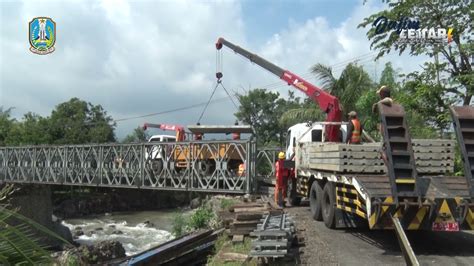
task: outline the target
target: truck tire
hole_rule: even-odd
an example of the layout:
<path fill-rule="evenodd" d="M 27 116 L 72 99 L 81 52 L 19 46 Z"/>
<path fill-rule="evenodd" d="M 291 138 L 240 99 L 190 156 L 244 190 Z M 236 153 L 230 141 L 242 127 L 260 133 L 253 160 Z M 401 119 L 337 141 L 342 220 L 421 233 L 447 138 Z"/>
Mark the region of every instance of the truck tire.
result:
<path fill-rule="evenodd" d="M 323 190 L 323 196 L 321 200 L 322 206 L 322 214 L 324 222 L 326 226 L 327 227 L 333 229 L 335 228 L 335 188 L 333 183 L 331 182 L 327 182 Z"/>
<path fill-rule="evenodd" d="M 157 175 L 161 174 L 161 173 L 163 169 L 163 160 L 161 159 L 154 159 L 156 160 L 152 160 L 152 169 L 154 174 Z"/>
<path fill-rule="evenodd" d="M 288 192 L 287 198 L 288 204 L 291 206 L 299 206 L 301 202 L 301 197 L 299 197 L 297 193 L 296 188 L 297 183 L 296 178 L 291 178 L 288 182 L 288 189 L 287 194 Z"/>
<path fill-rule="evenodd" d="M 322 206 L 321 201 L 323 194 L 323 190 L 320 185 L 317 181 L 314 181 L 311 186 L 310 191 L 310 206 L 312 218 L 317 221 L 321 221 L 323 220 L 322 215 Z"/>

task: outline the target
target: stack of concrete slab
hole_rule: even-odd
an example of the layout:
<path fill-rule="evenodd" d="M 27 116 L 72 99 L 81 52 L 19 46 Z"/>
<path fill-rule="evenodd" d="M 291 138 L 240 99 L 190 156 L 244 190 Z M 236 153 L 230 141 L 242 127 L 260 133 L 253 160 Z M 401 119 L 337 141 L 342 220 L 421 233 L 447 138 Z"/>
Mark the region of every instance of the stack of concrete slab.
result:
<path fill-rule="evenodd" d="M 412 143 L 417 169 L 418 174 L 439 174 L 450 173 L 454 172 L 454 168 L 455 146 L 456 142 L 454 140 L 430 139 L 414 139 Z"/>
<path fill-rule="evenodd" d="M 298 147 L 296 162 L 299 169 L 314 169 L 333 172 L 344 173 L 362 173 L 381 174 L 386 172 L 386 168 L 381 157 L 381 143 L 370 143 L 359 145 L 354 145 L 335 143 L 305 143 Z M 432 139 L 428 140 L 414 139 L 412 143 L 417 169 L 420 174 L 442 174 L 454 171 L 454 140 L 442 140 Z"/>

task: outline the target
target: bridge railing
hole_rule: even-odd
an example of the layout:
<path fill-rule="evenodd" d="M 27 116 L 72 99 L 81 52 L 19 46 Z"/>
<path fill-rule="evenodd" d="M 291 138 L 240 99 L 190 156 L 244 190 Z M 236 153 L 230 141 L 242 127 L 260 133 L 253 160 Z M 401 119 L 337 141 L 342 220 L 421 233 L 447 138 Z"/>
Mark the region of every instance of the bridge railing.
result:
<path fill-rule="evenodd" d="M 222 141 L 205 141 L 157 143 L 122 144 L 45 146 L 5 147 L 0 147 L 0 180 L 7 182 L 57 184 L 90 186 L 129 187 L 171 190 L 200 191 L 232 193 L 250 193 L 254 184 L 256 147 L 255 142 L 251 140 L 224 140 Z"/>

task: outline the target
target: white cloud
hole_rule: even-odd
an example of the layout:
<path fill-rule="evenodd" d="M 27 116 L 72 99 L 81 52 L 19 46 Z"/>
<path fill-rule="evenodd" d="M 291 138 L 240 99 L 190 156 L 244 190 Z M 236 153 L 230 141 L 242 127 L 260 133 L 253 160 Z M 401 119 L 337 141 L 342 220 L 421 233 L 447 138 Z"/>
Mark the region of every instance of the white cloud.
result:
<path fill-rule="evenodd" d="M 206 101 L 215 81 L 215 40 L 220 36 L 225 37 L 239 45 L 257 53 L 271 61 L 300 75 L 308 73 L 310 66 L 318 62 L 331 65 L 370 52 L 364 29 L 356 29 L 357 24 L 365 17 L 379 9 L 379 5 L 369 4 L 357 6 L 349 18 L 336 27 L 331 27 L 324 16 L 312 18 L 300 23 L 291 20 L 284 29 L 277 29 L 262 47 L 255 47 L 242 20 L 242 9 L 239 1 L 197 2 L 183 1 L 137 2 L 115 1 L 89 2 L 2 2 L 0 57 L 1 62 L 0 105 L 17 107 L 14 114 L 18 117 L 29 110 L 47 116 L 54 106 L 73 97 L 78 97 L 96 104 L 100 104 L 115 118 L 129 117 L 187 106 Z M 270 88 L 285 94 L 288 89 L 273 75 L 235 55 L 227 49 L 224 53 L 224 83 L 227 89 L 235 90 L 269 84 L 278 84 Z M 46 14 L 57 22 L 57 35 L 56 52 L 46 56 L 38 56 L 28 51 L 27 22 L 36 16 Z M 122 137 L 144 121 L 191 124 L 196 122 L 201 110 L 197 108 L 146 119 L 132 120 L 119 123 L 118 136 Z M 210 106 L 202 123 L 233 123 L 235 107 L 228 101 Z M 417 60 L 408 60 L 404 57 L 390 56 L 395 66 L 409 71 L 417 67 Z M 219 89 L 215 98 L 225 96 L 224 90 Z M 370 70 L 376 65 L 362 61 Z M 340 65 L 335 68 L 336 72 L 342 69 Z M 383 60 L 378 67 L 379 72 L 383 65 Z"/>

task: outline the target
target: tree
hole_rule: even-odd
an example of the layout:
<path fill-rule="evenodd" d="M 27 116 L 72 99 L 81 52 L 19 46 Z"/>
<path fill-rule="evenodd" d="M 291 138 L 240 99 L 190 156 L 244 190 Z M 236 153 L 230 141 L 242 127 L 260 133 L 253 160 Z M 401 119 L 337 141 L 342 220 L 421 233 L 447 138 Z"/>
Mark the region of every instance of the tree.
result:
<path fill-rule="evenodd" d="M 282 143 L 286 129 L 279 124 L 279 119 L 282 115 L 289 105 L 287 101 L 280 97 L 279 93 L 267 91 L 264 89 L 251 89 L 247 95 L 238 95 L 240 104 L 239 109 L 235 114 L 235 115 L 238 120 L 254 127 L 257 137 L 257 141 L 259 145 L 268 145 L 272 143 Z"/>
<path fill-rule="evenodd" d="M 9 132 L 15 121 L 15 120 L 11 118 L 11 112 L 12 108 L 8 108 L 5 111 L 3 107 L 0 107 L 0 146 L 2 146 L 6 145 L 5 141 L 8 136 Z"/>
<path fill-rule="evenodd" d="M 122 143 L 127 143 L 142 142 L 147 141 L 148 137 L 145 131 L 142 127 L 136 127 L 133 132 L 127 135 L 122 141 Z"/>
<path fill-rule="evenodd" d="M 100 105 L 93 105 L 77 98 L 72 98 L 70 101 L 59 104 L 52 112 L 50 119 L 50 132 L 54 144 L 73 144 L 96 143 L 115 142 L 115 137 L 114 132 L 115 124 L 112 119 Z"/>
<path fill-rule="evenodd" d="M 6 145 L 31 145 L 46 144 L 51 143 L 52 139 L 49 130 L 50 123 L 49 119 L 45 118 L 30 112 L 25 114 L 21 122 L 15 121 L 9 130 L 8 135 L 5 141 Z"/>
<path fill-rule="evenodd" d="M 363 68 L 363 67 L 356 64 L 349 63 L 342 72 L 339 78 L 335 78 L 332 72 L 332 68 L 321 64 L 317 64 L 312 67 L 311 70 L 322 83 L 323 87 L 327 89 L 330 93 L 338 98 L 342 107 L 344 114 L 352 110 L 356 110 L 356 103 L 362 94 L 373 89 L 374 85 L 368 74 Z"/>
<path fill-rule="evenodd" d="M 437 79 L 443 75 L 450 78 L 439 88 L 445 94 L 450 94 L 454 101 L 466 105 L 470 104 L 474 91 L 474 77 L 469 56 L 474 53 L 474 46 L 472 34 L 474 15 L 471 1 L 444 1 L 440 0 L 428 1 L 406 0 L 408 1 L 385 0 L 389 8 L 365 18 L 359 27 L 373 26 L 367 32 L 368 39 L 372 41 L 371 47 L 378 51 L 378 58 L 394 50 L 401 54 L 408 50 L 411 55 L 427 55 L 435 61 L 425 63 L 425 70 L 435 69 L 437 73 Z M 447 45 L 432 43 L 404 43 L 398 42 L 401 29 L 392 30 L 389 26 L 377 33 L 374 23 L 381 17 L 394 21 L 404 18 L 417 18 L 422 28 L 441 28 L 445 29 L 452 28 L 453 32 L 452 42 Z M 430 99 L 433 104 L 437 104 L 435 99 Z"/>
<path fill-rule="evenodd" d="M 298 101 L 298 104 L 296 108 L 291 108 L 284 112 L 279 120 L 280 124 L 283 128 L 287 128 L 293 125 L 298 123 L 320 121 L 325 121 L 325 115 L 315 104 L 310 98 L 306 98 L 301 105 Z"/>

